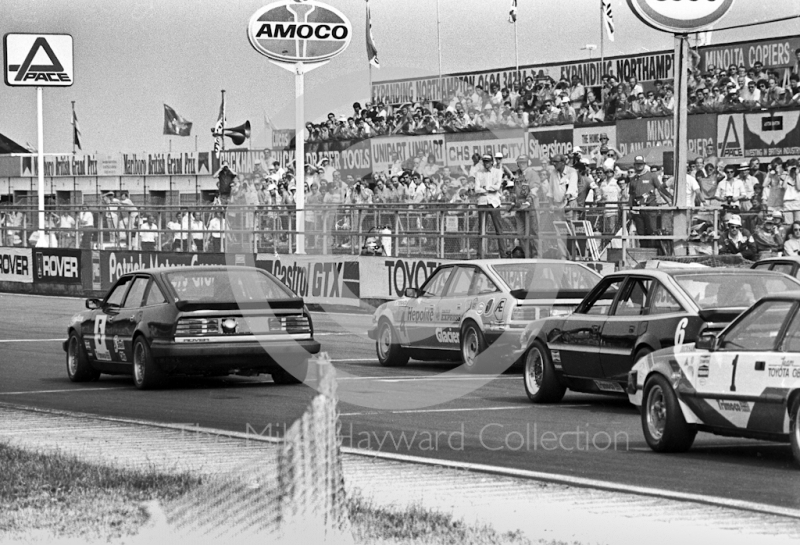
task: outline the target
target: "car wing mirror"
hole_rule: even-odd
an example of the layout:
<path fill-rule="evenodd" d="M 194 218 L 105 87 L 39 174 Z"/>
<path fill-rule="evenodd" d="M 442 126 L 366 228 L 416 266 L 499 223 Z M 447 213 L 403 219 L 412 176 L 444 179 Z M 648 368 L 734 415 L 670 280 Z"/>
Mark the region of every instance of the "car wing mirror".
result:
<path fill-rule="evenodd" d="M 700 335 L 698 339 L 695 344 L 696 349 L 700 349 L 707 350 L 712 352 L 718 349 L 720 341 L 720 339 L 715 333 L 711 332 L 707 332 Z"/>
<path fill-rule="evenodd" d="M 85 301 L 85 307 L 88 309 L 92 310 L 97 309 L 101 307 L 101 300 L 96 298 L 90 298 Z"/>
<path fill-rule="evenodd" d="M 415 288 L 406 288 L 404 291 L 404 296 L 408 298 L 416 298 L 420 296 L 421 294 L 421 289 Z"/>

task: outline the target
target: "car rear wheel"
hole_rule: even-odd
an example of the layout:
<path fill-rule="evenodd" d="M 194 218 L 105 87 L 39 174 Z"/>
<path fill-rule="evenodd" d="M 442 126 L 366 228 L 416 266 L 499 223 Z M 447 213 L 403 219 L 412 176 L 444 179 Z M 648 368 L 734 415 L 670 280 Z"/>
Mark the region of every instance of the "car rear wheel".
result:
<path fill-rule="evenodd" d="M 272 371 L 271 374 L 273 380 L 276 384 L 285 385 L 300 384 L 304 382 L 308 373 L 308 360 L 304 360 L 299 362 L 291 364 L 287 363 L 288 370 L 282 366 Z"/>
<path fill-rule="evenodd" d="M 379 323 L 376 345 L 376 352 L 380 365 L 387 367 L 399 367 L 408 364 L 409 356 L 400 345 L 395 329 L 388 321 L 384 319 Z"/>
<path fill-rule="evenodd" d="M 643 409 L 641 414 L 643 431 L 648 444 L 655 452 L 684 452 L 690 448 L 697 433 L 695 429 L 690 428 L 686 422 L 673 389 L 665 377 L 658 375 L 654 375 L 645 383 Z"/>
<path fill-rule="evenodd" d="M 551 361 L 548 349 L 540 341 L 535 341 L 525 354 L 523 375 L 526 394 L 533 403 L 555 403 L 561 401 L 567 389 L 559 382 Z"/>
<path fill-rule="evenodd" d="M 486 365 L 482 365 L 481 354 L 486 350 L 486 343 L 482 333 L 474 322 L 469 321 L 465 325 L 462 330 L 460 337 L 461 343 L 461 353 L 463 365 L 466 372 L 471 373 L 480 373 Z"/>
<path fill-rule="evenodd" d="M 796 396 L 792 405 L 790 413 L 790 439 L 793 455 L 796 463 L 800 465 L 800 396 Z"/>
<path fill-rule="evenodd" d="M 157 368 L 148 344 L 144 338 L 140 336 L 134 341 L 133 352 L 133 378 L 134 384 L 138 389 L 143 390 L 158 388 L 164 383 L 166 376 L 161 370 Z"/>
<path fill-rule="evenodd" d="M 66 360 L 67 371 L 69 379 L 73 382 L 84 382 L 97 380 L 101 373 L 93 368 L 90 363 L 84 347 L 75 332 L 71 332 L 68 340 Z"/>

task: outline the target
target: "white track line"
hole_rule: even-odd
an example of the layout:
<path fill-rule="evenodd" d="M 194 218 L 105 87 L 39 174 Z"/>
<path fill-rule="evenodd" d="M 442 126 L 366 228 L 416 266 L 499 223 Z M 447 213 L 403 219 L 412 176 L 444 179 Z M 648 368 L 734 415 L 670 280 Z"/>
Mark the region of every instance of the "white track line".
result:
<path fill-rule="evenodd" d="M 500 406 L 501 407 L 477 407 L 465 408 L 431 409 L 395 410 L 363 412 L 340 413 L 340 416 L 360 416 L 390 414 L 406 414 L 429 413 L 465 412 L 511 410 L 533 410 L 559 408 L 569 408 L 590 406 L 587 404 L 546 405 L 537 406 L 532 404 L 530 405 Z"/>
<path fill-rule="evenodd" d="M 463 462 L 345 447 L 341 447 L 341 452 L 349 455 L 378 458 L 424 465 L 442 467 L 564 484 L 579 487 L 598 489 L 654 497 L 711 505 L 800 519 L 800 510 L 700 494 L 684 493 L 648 487 L 644 487 L 554 473 L 549 473 Z M 190 424 L 165 424 L 149 421 L 99 416 L 83 413 L 38 408 L 0 402 L 0 406 L 20 410 L 57 415 L 147 426 L 152 427 L 185 431 Z M 279 438 L 193 426 L 190 428 L 193 432 L 279 444 L 283 441 Z"/>
<path fill-rule="evenodd" d="M 49 339 L 16 339 L 0 340 L 0 343 L 15 343 L 36 342 L 53 342 L 58 341 L 63 342 L 66 338 L 53 338 Z"/>
<path fill-rule="evenodd" d="M 98 387 L 94 388 L 76 388 L 70 389 L 48 390 L 29 391 L 7 392 L 0 392 L 0 395 L 14 395 L 37 394 L 59 393 L 68 392 L 104 391 L 109 390 L 130 389 L 130 387 Z"/>

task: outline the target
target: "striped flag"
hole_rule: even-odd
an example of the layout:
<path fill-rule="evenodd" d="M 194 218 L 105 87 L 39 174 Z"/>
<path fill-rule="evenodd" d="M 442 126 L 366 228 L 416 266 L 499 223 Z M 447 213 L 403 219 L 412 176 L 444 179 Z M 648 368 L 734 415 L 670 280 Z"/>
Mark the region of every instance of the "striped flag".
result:
<path fill-rule="evenodd" d="M 611 3 L 611 0 L 602 0 L 602 10 L 603 24 L 605 27 L 609 40 L 613 42 L 615 33 L 615 27 L 613 19 L 613 15 Z"/>
<path fill-rule="evenodd" d="M 164 103 L 164 118 L 163 135 L 191 136 L 190 135 L 193 123 L 188 121 L 177 113 L 174 109 Z"/>
<path fill-rule="evenodd" d="M 511 0 L 511 8 L 509 12 L 508 22 L 514 24 L 512 23 L 516 23 L 517 17 L 517 0 Z"/>
<path fill-rule="evenodd" d="M 82 146 L 81 142 L 82 134 L 78 123 L 77 116 L 74 109 L 72 113 L 73 135 L 73 145 L 77 147 L 78 149 L 82 150 Z"/>
<path fill-rule="evenodd" d="M 223 132 L 226 120 L 226 111 L 224 93 L 224 91 L 217 121 L 213 131 L 215 137 L 214 146 L 214 151 L 216 156 L 219 157 L 219 154 L 224 145 Z"/>
<path fill-rule="evenodd" d="M 369 2 L 369 0 L 366 0 L 366 26 L 367 30 L 366 39 L 366 45 L 369 63 L 377 68 L 380 68 L 380 63 L 378 57 L 378 53 L 375 44 L 372 32 L 371 17 Z"/>

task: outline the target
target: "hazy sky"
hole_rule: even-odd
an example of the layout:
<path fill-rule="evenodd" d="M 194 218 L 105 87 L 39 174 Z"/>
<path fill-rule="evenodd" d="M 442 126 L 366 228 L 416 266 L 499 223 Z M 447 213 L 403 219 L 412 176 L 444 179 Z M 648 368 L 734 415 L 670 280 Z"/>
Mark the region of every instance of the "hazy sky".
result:
<path fill-rule="evenodd" d="M 0 9 L 0 33 L 69 33 L 74 37 L 75 83 L 72 87 L 44 89 L 45 152 L 71 152 L 71 101 L 75 101 L 85 152 L 166 151 L 170 141 L 162 135 L 164 102 L 194 124 L 191 137 L 171 137 L 173 151 L 194 151 L 196 134 L 200 151 L 212 149 L 210 129 L 215 123 L 223 88 L 226 92 L 229 126 L 250 119 L 254 138 L 263 132 L 263 112 L 267 113 L 279 128 L 294 128 L 294 76 L 252 50 L 246 35 L 247 21 L 256 10 L 270 2 L 259 0 L 105 0 L 101 1 L 3 0 Z M 514 27 L 507 22 L 510 0 L 438 0 L 443 73 L 514 66 Z M 438 73 L 437 0 L 371 0 L 373 31 L 382 67 L 372 71 L 374 81 Z M 518 36 L 520 65 L 588 58 L 587 43 L 600 45 L 600 0 L 518 0 Z M 326 0 L 351 18 L 354 39 L 345 53 L 306 76 L 306 119 L 315 120 L 329 111 L 348 114 L 354 101 L 367 99 L 370 74 L 365 47 L 365 0 Z M 13 88 L 0 85 L 0 132 L 24 145 L 26 141 L 36 146 L 36 88 Z M 671 36 L 645 27 L 630 11 L 625 0 L 612 0 L 617 31 L 615 43 L 605 42 L 607 56 L 673 48 Z M 719 27 L 800 14 L 800 0 L 738 0 Z M 800 22 L 794 21 L 714 33 L 714 43 L 800 34 Z"/>

